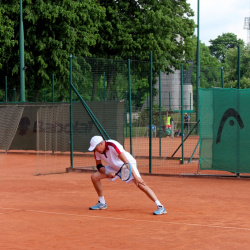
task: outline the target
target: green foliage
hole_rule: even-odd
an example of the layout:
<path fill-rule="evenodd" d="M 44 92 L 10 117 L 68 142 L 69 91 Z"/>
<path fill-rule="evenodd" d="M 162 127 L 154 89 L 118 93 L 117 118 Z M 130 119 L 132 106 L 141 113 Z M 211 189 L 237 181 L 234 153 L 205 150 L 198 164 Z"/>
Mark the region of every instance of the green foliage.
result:
<path fill-rule="evenodd" d="M 172 66 L 178 68 L 180 63 L 184 57 L 184 52 L 188 56 L 193 49 L 190 45 L 190 38 L 194 31 L 195 25 L 193 20 L 188 18 L 194 15 L 189 5 L 184 1 L 155 0 L 149 1 L 129 1 L 101 0 L 99 4 L 106 9 L 106 16 L 105 21 L 101 24 L 100 35 L 96 45 L 91 50 L 92 54 L 97 56 L 119 58 L 132 58 L 139 60 L 149 60 L 149 51 L 153 51 L 154 61 L 158 61 L 160 65 L 159 69 L 163 71 L 171 71 Z"/>
<path fill-rule="evenodd" d="M 154 59 L 158 64 L 155 70 L 171 71 L 172 67 L 178 68 L 181 61 L 194 49 L 191 45 L 190 38 L 194 31 L 195 23 L 190 17 L 194 14 L 189 5 L 184 1 L 154 0 L 146 2 L 142 0 L 136 1 L 96 0 L 60 0 L 56 1 L 50 0 L 41 0 L 37 1 L 25 0 L 23 4 L 23 12 L 25 59 L 25 64 L 28 68 L 25 72 L 25 81 L 27 92 L 27 101 L 40 100 L 44 89 L 50 90 L 46 93 L 51 99 L 51 75 L 55 75 L 55 99 L 58 101 L 67 99 L 69 90 L 69 55 L 71 54 L 83 57 L 121 58 L 126 59 L 131 57 L 137 60 L 149 60 L 149 51 L 153 52 Z M 20 10 L 19 1 L 8 0 L 2 0 L 0 8 L 0 74 L 8 76 L 8 89 L 19 88 L 19 20 Z M 125 98 L 126 94 L 119 94 L 125 91 L 127 75 L 117 74 L 121 69 L 113 65 L 113 72 L 107 72 L 106 85 L 106 95 L 113 99 Z M 78 73 L 79 86 L 86 100 L 101 99 L 100 90 L 103 84 L 101 79 L 90 74 L 83 80 Z M 147 86 L 147 77 L 143 76 L 136 83 L 137 87 L 132 89 L 132 94 L 135 98 L 135 105 L 141 105 L 146 98 Z M 146 65 L 136 72 L 138 76 L 149 69 Z M 4 78 L 0 78 L 0 83 L 3 87 Z M 77 70 L 81 70 L 80 66 Z"/>
<path fill-rule="evenodd" d="M 224 80 L 224 88 L 237 88 L 238 80 L 237 66 L 238 62 L 238 45 L 241 45 L 241 85 L 240 83 L 241 88 L 245 88 L 250 87 L 249 83 L 250 73 L 249 69 L 250 67 L 250 49 L 249 45 L 245 47 L 242 46 L 243 42 L 240 38 L 238 41 L 236 35 L 229 33 L 219 36 L 214 40 L 209 40 L 213 44 L 207 48 L 204 43 L 200 43 L 200 51 L 201 73 L 200 85 L 202 88 L 221 87 L 222 77 L 221 75 L 223 74 Z M 194 71 L 192 73 L 192 83 L 197 83 L 196 82 L 196 67 L 194 67 Z M 197 41 L 197 37 L 193 35 L 193 45 L 194 47 Z M 196 62 L 196 56 L 194 53 L 191 58 Z M 195 94 L 196 88 L 196 84 L 195 84 L 193 89 Z M 223 58 L 223 63 L 218 59 Z"/>
<path fill-rule="evenodd" d="M 212 44 L 209 47 L 211 54 L 217 58 L 220 62 L 224 63 L 225 61 L 226 53 L 229 49 L 234 48 L 241 45 L 244 46 L 244 41 L 241 39 L 237 39 L 237 37 L 235 34 L 231 33 L 225 33 L 220 36 L 219 35 L 216 39 L 208 41 Z"/>
<path fill-rule="evenodd" d="M 149 123 L 149 108 L 146 108 L 139 112 L 139 115 L 138 120 L 141 122 L 136 121 L 137 124 L 140 124 L 140 126 L 147 126 Z M 159 107 L 158 105 L 153 105 L 152 110 L 153 115 L 152 116 L 152 124 L 158 126 L 160 122 Z M 166 112 L 164 108 L 162 108 L 161 111 L 161 125 L 162 127 L 165 123 L 166 116 Z"/>
<path fill-rule="evenodd" d="M 226 86 L 233 87 L 237 88 L 238 78 L 238 72 L 237 68 L 238 64 L 238 50 L 237 48 L 233 48 L 228 50 L 225 57 L 225 65 L 224 63 L 225 71 L 225 82 L 227 82 Z M 250 80 L 250 69 L 249 71 L 250 65 L 250 45 L 249 45 L 245 47 L 241 47 L 241 51 L 240 58 L 241 62 L 240 67 L 240 74 L 241 78 L 240 85 L 241 88 L 249 88 L 250 86 L 249 82 Z"/>
<path fill-rule="evenodd" d="M 121 60 L 97 58 L 89 58 L 75 57 L 73 60 L 73 83 L 85 100 L 112 100 L 127 99 L 126 91 L 128 91 L 128 66 L 126 61 Z"/>
<path fill-rule="evenodd" d="M 0 90 L 0 102 L 5 102 L 5 94 L 4 90 Z"/>
<path fill-rule="evenodd" d="M 241 49 L 241 76 L 242 78 L 246 78 L 250 79 L 250 45 L 249 43 L 246 47 L 242 48 Z"/>
<path fill-rule="evenodd" d="M 250 77 L 248 78 L 243 77 L 240 81 L 240 85 L 241 89 L 243 89 L 250 88 Z"/>
<path fill-rule="evenodd" d="M 204 43 L 200 43 L 200 56 L 201 72 L 200 87 L 205 88 L 216 87 L 220 87 L 221 85 L 221 64 L 216 57 L 212 56 L 210 53 L 209 49 Z M 196 83 L 196 67 L 194 67 L 194 69 L 192 73 L 192 83 Z M 193 36 L 193 46 L 195 46 L 197 40 L 197 36 Z M 191 58 L 192 59 L 194 60 L 196 66 L 196 54 L 193 54 Z"/>
<path fill-rule="evenodd" d="M 57 0 L 59 1 L 45 0 L 35 1 L 27 0 L 23 2 L 23 16 L 25 45 L 25 65 L 27 66 L 26 75 L 26 88 L 38 91 L 45 88 L 50 88 L 51 84 L 51 75 L 55 74 L 55 87 L 58 91 L 57 96 L 59 100 L 63 100 L 65 95 L 68 95 L 69 87 L 69 57 L 70 53 L 75 54 L 90 55 L 89 47 L 95 45 L 98 35 L 99 24 L 104 17 L 104 9 L 99 6 L 97 2 L 89 0 L 79 1 Z M 19 0 L 11 5 L 7 4 L 2 4 L 0 13 L 5 13 L 5 18 L 0 20 L 0 29 L 2 30 L 5 24 L 7 32 L 0 34 L 6 39 L 0 39 L 2 72 L 8 76 L 8 87 L 12 88 L 19 83 L 19 49 L 18 45 L 19 33 Z"/>
<path fill-rule="evenodd" d="M 184 65 L 187 70 L 191 65 L 184 63 L 189 59 L 193 60 L 192 82 L 196 91 L 196 48 L 197 38 L 193 35 L 195 27 L 194 21 L 190 19 L 194 14 L 187 1 L 154 0 L 148 1 L 140 0 L 136 1 L 98 0 L 57 0 L 41 0 L 37 1 L 25 0 L 23 4 L 23 11 L 25 59 L 26 70 L 25 75 L 27 101 L 39 101 L 43 100 L 52 101 L 52 73 L 55 77 L 55 101 L 69 101 L 69 55 L 80 56 L 73 59 L 73 82 L 85 100 L 122 99 L 128 100 L 128 66 L 127 59 L 131 58 L 131 79 L 132 103 L 133 107 L 141 107 L 147 98 L 149 91 L 149 52 L 153 51 L 153 85 L 159 70 L 167 73 L 179 68 L 181 61 Z M 249 88 L 250 64 L 249 46 L 244 48 L 244 42 L 232 33 L 226 33 L 211 41 L 211 46 L 207 47 L 201 42 L 201 73 L 200 86 L 204 88 L 221 87 L 221 68 L 224 68 L 224 86 L 232 87 L 237 85 L 237 46 L 241 45 L 241 88 Z M 2 0 L 0 7 L 0 76 L 0 85 L 4 87 L 4 76 L 8 76 L 8 91 L 10 98 L 14 98 L 10 91 L 16 89 L 16 98 L 19 98 L 19 14 L 20 9 L 19 1 L 9 0 Z M 157 95 L 157 90 L 153 88 L 153 95 Z M 99 60 L 89 60 L 94 57 L 99 57 Z"/>
<path fill-rule="evenodd" d="M 148 79 L 144 78 L 141 78 L 143 79 L 139 79 L 134 81 L 133 82 L 131 93 L 132 92 L 131 94 L 133 102 L 133 106 L 137 107 L 141 107 L 147 98 L 148 96 L 149 90 L 149 86 Z"/>
<path fill-rule="evenodd" d="M 3 1 L 1 5 L 0 4 L 0 70 L 2 71 L 1 69 L 4 69 L 4 65 L 8 63 L 11 58 L 11 54 L 14 47 L 14 46 L 18 45 L 18 40 L 16 40 L 14 27 L 16 22 L 12 20 L 11 17 L 17 10 L 17 5 L 13 6 L 12 4 L 11 6 L 9 1 Z M 6 3 L 9 2 L 8 4 Z"/>

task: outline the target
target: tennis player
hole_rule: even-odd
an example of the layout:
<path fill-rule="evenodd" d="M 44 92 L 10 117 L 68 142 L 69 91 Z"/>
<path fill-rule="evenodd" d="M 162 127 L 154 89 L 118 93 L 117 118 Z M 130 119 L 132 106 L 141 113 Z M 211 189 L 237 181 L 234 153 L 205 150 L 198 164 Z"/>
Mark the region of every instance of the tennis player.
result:
<path fill-rule="evenodd" d="M 125 163 L 130 163 L 132 167 L 132 174 L 129 180 L 125 181 L 128 183 L 134 182 L 138 188 L 144 192 L 152 201 L 154 201 L 158 209 L 152 213 L 155 215 L 159 215 L 166 214 L 167 212 L 163 205 L 160 202 L 153 191 L 148 187 L 141 177 L 139 172 L 137 168 L 136 161 L 130 153 L 126 152 L 121 144 L 114 140 L 105 140 L 100 136 L 95 136 L 91 138 L 90 143 L 89 151 L 94 151 L 94 155 L 96 163 L 97 171 L 91 175 L 91 179 L 99 198 L 98 202 L 96 205 L 89 208 L 91 210 L 98 210 L 107 209 L 107 207 L 104 196 L 103 191 L 101 180 L 108 177 L 111 181 L 115 181 L 119 177 L 114 174 L 120 169 L 120 167 Z M 107 163 L 108 165 L 104 166 L 102 165 L 102 161 Z"/>

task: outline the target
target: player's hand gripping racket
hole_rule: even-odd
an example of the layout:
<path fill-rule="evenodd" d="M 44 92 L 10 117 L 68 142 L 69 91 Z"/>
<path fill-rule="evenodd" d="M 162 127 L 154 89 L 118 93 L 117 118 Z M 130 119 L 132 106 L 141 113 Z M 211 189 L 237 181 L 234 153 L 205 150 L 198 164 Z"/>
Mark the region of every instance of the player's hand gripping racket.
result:
<path fill-rule="evenodd" d="M 132 172 L 132 168 L 130 163 L 124 163 L 117 173 L 115 175 L 119 176 L 121 179 L 121 180 L 125 181 L 129 180 L 129 179 L 131 176 Z"/>

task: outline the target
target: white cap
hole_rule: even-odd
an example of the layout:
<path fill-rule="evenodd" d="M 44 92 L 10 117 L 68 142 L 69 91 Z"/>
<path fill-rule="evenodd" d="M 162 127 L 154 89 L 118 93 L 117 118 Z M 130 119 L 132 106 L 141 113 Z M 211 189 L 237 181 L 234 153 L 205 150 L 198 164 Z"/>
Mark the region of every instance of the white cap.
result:
<path fill-rule="evenodd" d="M 93 151 L 96 147 L 97 145 L 103 141 L 103 138 L 100 136 L 95 136 L 91 138 L 90 142 L 90 146 L 88 150 L 91 151 Z"/>

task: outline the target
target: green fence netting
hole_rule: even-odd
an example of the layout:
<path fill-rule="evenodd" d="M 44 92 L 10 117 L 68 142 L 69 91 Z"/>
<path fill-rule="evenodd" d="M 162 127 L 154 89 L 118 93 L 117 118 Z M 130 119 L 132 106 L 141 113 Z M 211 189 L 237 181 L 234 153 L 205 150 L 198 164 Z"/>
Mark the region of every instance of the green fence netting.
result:
<path fill-rule="evenodd" d="M 201 170 L 209 169 L 212 170 L 220 170 L 235 173 L 250 173 L 250 165 L 249 167 L 250 157 L 249 153 L 250 149 L 250 120 L 249 111 L 250 89 L 238 90 L 240 89 L 200 89 L 199 92 L 200 114 L 200 140 L 201 144 L 199 156 Z"/>

